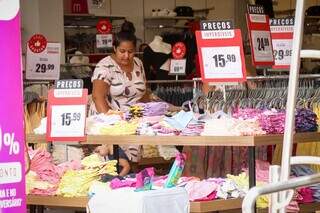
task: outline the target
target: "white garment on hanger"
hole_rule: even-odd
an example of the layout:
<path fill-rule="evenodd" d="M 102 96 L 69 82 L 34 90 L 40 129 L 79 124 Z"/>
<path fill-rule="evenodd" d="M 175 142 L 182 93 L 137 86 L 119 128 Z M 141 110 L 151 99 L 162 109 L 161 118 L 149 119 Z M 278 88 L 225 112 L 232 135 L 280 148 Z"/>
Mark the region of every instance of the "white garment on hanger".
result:
<path fill-rule="evenodd" d="M 163 42 L 163 40 L 161 36 L 156 35 L 153 40 L 149 45 L 151 49 L 155 52 L 167 54 L 170 54 L 171 52 L 171 45 L 167 43 Z"/>

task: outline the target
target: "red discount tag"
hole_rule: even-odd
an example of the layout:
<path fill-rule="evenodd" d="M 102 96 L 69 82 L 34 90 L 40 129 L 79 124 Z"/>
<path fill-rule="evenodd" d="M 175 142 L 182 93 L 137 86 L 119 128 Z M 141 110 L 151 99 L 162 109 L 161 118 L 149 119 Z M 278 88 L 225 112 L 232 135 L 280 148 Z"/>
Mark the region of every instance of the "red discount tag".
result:
<path fill-rule="evenodd" d="M 47 45 L 47 40 L 43 35 L 39 34 L 36 34 L 34 35 L 30 38 L 28 42 L 28 46 L 31 51 L 35 53 L 40 53 L 44 51 L 46 49 Z"/>
<path fill-rule="evenodd" d="M 271 37 L 269 21 L 269 17 L 265 14 L 263 6 L 253 5 L 248 5 L 248 13 L 246 14 L 247 24 L 249 32 L 250 42 L 251 48 L 252 62 L 254 66 L 269 66 L 271 67 L 274 63 L 272 44 Z"/>
<path fill-rule="evenodd" d="M 186 53 L 186 47 L 184 43 L 182 42 L 178 42 L 174 44 L 172 50 L 172 54 L 174 59 L 180 59 L 184 58 L 184 57 Z"/>
<path fill-rule="evenodd" d="M 107 19 L 100 19 L 102 20 L 98 20 L 100 21 L 98 22 L 96 27 L 98 32 L 101 34 L 107 34 L 111 33 L 112 29 L 112 25 L 110 21 Z"/>

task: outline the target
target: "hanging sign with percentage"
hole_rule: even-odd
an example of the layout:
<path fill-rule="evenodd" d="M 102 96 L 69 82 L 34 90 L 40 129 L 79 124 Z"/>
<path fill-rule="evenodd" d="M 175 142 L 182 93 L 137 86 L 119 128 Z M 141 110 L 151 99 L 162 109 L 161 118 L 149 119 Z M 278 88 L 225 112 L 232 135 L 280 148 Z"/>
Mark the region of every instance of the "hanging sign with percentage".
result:
<path fill-rule="evenodd" d="M 275 63 L 273 67 L 275 69 L 283 69 L 287 70 L 290 69 L 291 58 L 292 54 L 292 44 L 293 36 L 294 22 L 294 18 L 292 17 L 288 17 L 290 18 L 278 18 L 270 19 L 270 25 L 271 33 Z"/>
<path fill-rule="evenodd" d="M 250 40 L 252 60 L 254 66 L 263 66 L 268 67 L 273 65 L 274 62 L 271 37 L 269 21 L 269 17 L 265 14 L 263 6 L 253 5 L 248 5 L 247 9 L 247 13 L 246 17 Z"/>
<path fill-rule="evenodd" d="M 0 81 L 1 100 L 0 109 L 0 213 L 27 213 L 26 205 L 25 178 L 25 143 L 23 121 L 23 99 L 21 55 L 21 36 L 20 13 L 20 0 L 0 0 L 0 27 L 1 31 L 0 48 L 0 68 L 2 71 Z"/>
<path fill-rule="evenodd" d="M 82 89 L 83 84 L 82 80 L 63 80 L 57 81 L 55 89 L 49 90 L 48 97 L 48 103 L 47 112 L 48 116 L 47 121 L 47 141 L 85 141 L 85 125 L 86 115 L 87 97 L 88 93 L 87 89 Z"/>
<path fill-rule="evenodd" d="M 201 21 L 201 31 L 197 31 L 196 35 L 202 79 L 205 82 L 241 82 L 246 80 L 246 72 L 244 56 L 241 33 L 240 29 L 233 29 L 233 24 L 229 21 Z"/>
<path fill-rule="evenodd" d="M 60 73 L 60 67 L 61 43 L 46 43 L 46 46 L 43 45 L 44 41 L 38 35 L 39 40 L 35 40 L 34 38 L 30 39 L 27 46 L 26 70 L 26 79 L 35 80 L 55 80 L 59 79 Z M 40 50 L 41 47 L 41 52 Z"/>

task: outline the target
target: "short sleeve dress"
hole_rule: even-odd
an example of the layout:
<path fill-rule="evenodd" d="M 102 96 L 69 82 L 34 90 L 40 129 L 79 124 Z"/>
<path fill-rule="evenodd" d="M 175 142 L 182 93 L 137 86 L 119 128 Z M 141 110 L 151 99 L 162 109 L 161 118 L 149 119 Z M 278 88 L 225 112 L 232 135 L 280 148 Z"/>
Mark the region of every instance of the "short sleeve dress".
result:
<path fill-rule="evenodd" d="M 95 69 L 91 80 L 93 81 L 97 79 L 102 80 L 107 83 L 110 87 L 109 93 L 106 98 L 108 104 L 112 110 L 119 110 L 123 111 L 131 105 L 135 103 L 142 98 L 146 91 L 146 81 L 144 69 L 143 64 L 140 59 L 134 57 L 134 64 L 131 81 L 120 67 L 114 60 L 110 55 L 100 61 L 97 65 Z M 89 114 L 93 115 L 97 113 L 94 102 L 90 105 L 90 110 Z"/>

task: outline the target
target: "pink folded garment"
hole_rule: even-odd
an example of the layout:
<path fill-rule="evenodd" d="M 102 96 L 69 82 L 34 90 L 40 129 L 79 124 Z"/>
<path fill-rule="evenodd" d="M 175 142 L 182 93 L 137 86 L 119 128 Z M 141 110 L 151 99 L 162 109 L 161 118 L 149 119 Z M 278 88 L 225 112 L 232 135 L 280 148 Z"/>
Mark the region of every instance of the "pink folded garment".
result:
<path fill-rule="evenodd" d="M 300 196 L 297 197 L 298 204 L 299 203 L 310 203 L 314 202 L 313 194 L 314 194 L 312 189 L 308 187 L 303 187 L 298 189 L 297 190 L 297 191 Z"/>
<path fill-rule="evenodd" d="M 189 200 L 192 201 L 205 199 L 209 197 L 210 194 L 211 196 L 210 198 L 214 199 L 211 194 L 217 190 L 219 186 L 219 185 L 213 182 L 209 182 L 204 180 L 202 181 L 192 181 L 187 183 L 185 187 L 186 190 L 189 196 Z"/>
<path fill-rule="evenodd" d="M 66 162 L 62 163 L 55 167 L 55 168 L 58 173 L 60 177 L 62 177 L 64 173 L 68 170 L 79 170 L 83 167 L 82 166 L 80 161 L 69 161 L 71 162 Z"/>
<path fill-rule="evenodd" d="M 111 189 L 115 189 L 127 187 L 135 187 L 136 185 L 136 181 L 126 180 L 121 180 L 118 178 L 114 178 L 110 183 L 110 185 Z"/>
<path fill-rule="evenodd" d="M 208 201 L 215 200 L 217 197 L 217 192 L 215 191 L 214 190 L 211 194 L 204 198 L 195 200 L 193 201 Z"/>
<path fill-rule="evenodd" d="M 46 189 L 41 189 L 35 188 L 30 191 L 30 194 L 34 195 L 47 196 L 52 196 L 56 195 L 56 192 L 58 188 L 58 186 L 54 187 Z"/>

